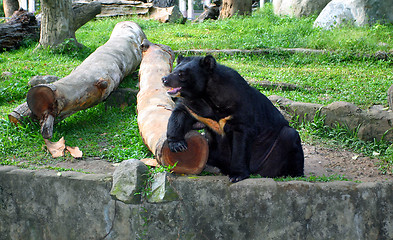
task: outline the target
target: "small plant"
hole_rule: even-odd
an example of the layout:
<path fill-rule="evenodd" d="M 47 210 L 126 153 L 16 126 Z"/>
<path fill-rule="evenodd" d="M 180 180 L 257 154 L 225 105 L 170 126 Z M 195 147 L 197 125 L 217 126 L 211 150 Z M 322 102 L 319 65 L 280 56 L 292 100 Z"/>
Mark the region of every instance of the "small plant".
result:
<path fill-rule="evenodd" d="M 154 167 L 148 166 L 149 169 L 147 173 L 146 174 L 147 176 L 145 184 L 144 183 L 145 188 L 141 190 L 141 192 L 135 194 L 141 194 L 143 198 L 144 197 L 147 198 L 151 195 L 152 191 L 152 185 L 154 180 L 154 176 L 159 173 L 165 172 L 172 173 L 177 164 L 177 162 L 173 165 L 165 166 L 161 165 Z"/>

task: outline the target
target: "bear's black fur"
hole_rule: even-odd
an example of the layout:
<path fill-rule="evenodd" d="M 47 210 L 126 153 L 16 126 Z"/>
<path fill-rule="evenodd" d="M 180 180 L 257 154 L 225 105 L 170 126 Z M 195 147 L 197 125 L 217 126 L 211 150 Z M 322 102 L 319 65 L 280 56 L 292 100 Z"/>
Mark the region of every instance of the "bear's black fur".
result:
<path fill-rule="evenodd" d="M 207 125 L 206 134 L 209 144 L 209 157 L 208 164 L 218 167 L 223 173 L 229 175 L 231 182 L 236 182 L 249 177 L 250 174 L 259 174 L 266 177 L 291 176 L 303 176 L 304 158 L 300 138 L 297 131 L 290 127 L 282 115 L 267 97 L 251 86 L 234 70 L 228 67 L 218 64 L 212 56 L 203 57 L 178 57 L 176 68 L 166 77 L 162 78 L 164 86 L 169 87 L 168 94 L 179 97 L 168 122 L 167 137 L 170 149 L 174 152 L 184 151 L 188 148 L 184 138 L 185 134 L 192 129 L 194 124 L 198 121 Z"/>

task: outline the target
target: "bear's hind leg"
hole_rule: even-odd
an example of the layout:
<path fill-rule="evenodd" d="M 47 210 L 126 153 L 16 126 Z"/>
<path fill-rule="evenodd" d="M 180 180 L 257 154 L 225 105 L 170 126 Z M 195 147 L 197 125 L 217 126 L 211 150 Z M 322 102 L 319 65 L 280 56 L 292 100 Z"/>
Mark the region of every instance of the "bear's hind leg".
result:
<path fill-rule="evenodd" d="M 281 177 L 285 176 L 298 177 L 304 175 L 304 155 L 299 134 L 295 129 L 285 126 L 274 140 L 271 138 L 264 144 L 269 144 L 270 148 L 255 146 L 253 156 L 251 159 L 253 168 L 251 173 L 257 173 L 264 177 Z M 259 148 L 262 153 L 258 152 Z"/>

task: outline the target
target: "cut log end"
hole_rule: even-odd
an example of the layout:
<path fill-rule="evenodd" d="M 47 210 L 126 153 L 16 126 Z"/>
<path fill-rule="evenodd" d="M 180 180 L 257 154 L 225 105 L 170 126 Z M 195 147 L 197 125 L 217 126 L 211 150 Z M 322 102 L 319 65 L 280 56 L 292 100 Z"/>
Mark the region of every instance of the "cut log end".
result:
<path fill-rule="evenodd" d="M 187 151 L 175 153 L 170 151 L 167 141 L 165 141 L 161 150 L 161 154 L 158 155 L 160 164 L 166 166 L 170 165 L 172 166 L 177 163 L 175 168 L 173 170 L 174 173 L 183 174 L 197 174 L 201 173 L 205 166 L 207 161 L 209 152 L 207 140 L 202 135 L 194 131 L 190 131 L 192 132 L 187 133 L 185 137 L 188 145 Z"/>
<path fill-rule="evenodd" d="M 27 96 L 27 102 L 28 106 L 34 115 L 36 115 L 41 121 L 48 114 L 55 116 L 55 102 L 56 100 L 54 90 L 55 92 L 55 90 L 53 85 L 38 85 L 34 87 L 33 87 L 28 91 Z"/>
<path fill-rule="evenodd" d="M 10 122 L 16 125 L 17 125 L 21 124 L 22 120 L 21 116 L 17 113 L 13 112 L 11 112 L 8 116 Z"/>

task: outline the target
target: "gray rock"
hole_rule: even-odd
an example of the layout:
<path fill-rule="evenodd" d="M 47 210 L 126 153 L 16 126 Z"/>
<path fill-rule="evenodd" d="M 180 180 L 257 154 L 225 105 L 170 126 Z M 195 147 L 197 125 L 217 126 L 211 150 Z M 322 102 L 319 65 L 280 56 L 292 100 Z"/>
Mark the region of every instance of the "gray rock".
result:
<path fill-rule="evenodd" d="M 131 159 L 122 162 L 115 170 L 113 176 L 113 184 L 110 193 L 113 198 L 121 201 L 128 204 L 136 204 L 141 203 L 141 194 L 145 184 L 147 177 L 148 167 L 140 161 L 135 159 Z"/>
<path fill-rule="evenodd" d="M 367 110 L 363 110 L 351 103 L 343 102 L 335 102 L 325 106 L 318 104 L 296 102 L 277 96 L 270 96 L 269 99 L 281 109 L 289 113 L 292 117 L 292 119 L 297 118 L 299 122 L 304 121 L 313 121 L 314 117 L 318 111 L 321 116 L 325 116 L 325 120 L 324 124 L 331 127 L 337 126 L 337 124 L 347 127 L 351 130 L 357 131 L 358 137 L 363 140 L 369 141 L 374 139 L 378 140 L 382 139 L 389 141 L 393 141 L 393 111 L 387 111 L 382 107 L 373 107 Z"/>
<path fill-rule="evenodd" d="M 313 14 L 319 14 L 324 8 L 331 0 L 317 0 L 319 1 L 311 0 L 273 0 L 272 2 L 274 10 L 274 13 L 278 15 L 286 15 L 298 17 L 305 16 L 309 16 Z"/>
<path fill-rule="evenodd" d="M 153 203 L 160 203 L 173 201 L 178 200 L 179 196 L 171 186 L 168 180 L 168 175 L 170 175 L 166 172 L 162 172 L 154 175 L 153 181 L 151 189 L 151 192 L 148 197 L 148 202 Z"/>
<path fill-rule="evenodd" d="M 121 88 L 114 90 L 108 97 L 105 101 L 105 107 L 123 107 L 130 106 L 136 102 L 138 90 L 129 88 Z"/>
<path fill-rule="evenodd" d="M 344 23 L 352 23 L 356 26 L 362 26 L 375 24 L 376 22 L 389 23 L 393 23 L 393 0 L 333 0 L 324 8 L 314 23 L 314 27 L 320 27 L 327 30 L 338 26 Z"/>
<path fill-rule="evenodd" d="M 175 6 L 163 8 L 155 7 L 151 8 L 149 13 L 148 18 L 151 19 L 157 20 L 163 23 L 169 22 L 170 23 L 183 23 L 187 20 L 186 19 L 180 11 L 178 6 L 175 5 Z"/>
<path fill-rule="evenodd" d="M 6 71 L 4 72 L 2 72 L 1 77 L 10 77 L 14 74 L 13 73 Z"/>

